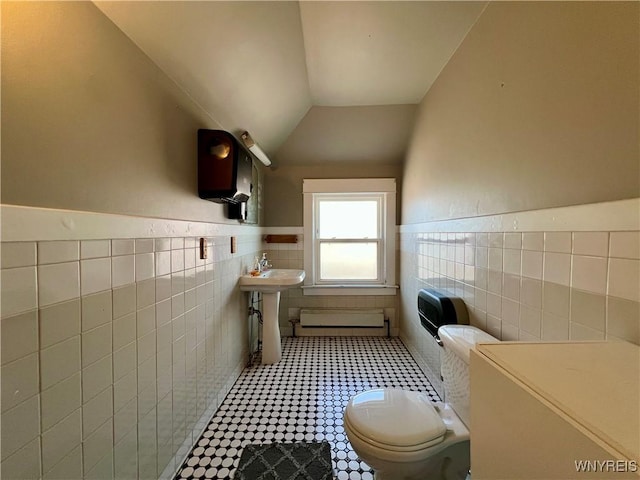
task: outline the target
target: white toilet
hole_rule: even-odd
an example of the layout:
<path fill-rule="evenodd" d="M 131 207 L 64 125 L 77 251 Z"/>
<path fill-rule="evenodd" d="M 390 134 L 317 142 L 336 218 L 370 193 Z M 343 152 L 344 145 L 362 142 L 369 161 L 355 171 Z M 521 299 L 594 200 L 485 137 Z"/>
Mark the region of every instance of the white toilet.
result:
<path fill-rule="evenodd" d="M 495 338 L 477 328 L 466 325 L 447 325 L 439 328 L 438 332 L 443 343 L 442 370 L 444 381 L 446 403 L 432 403 L 426 394 L 398 389 L 378 389 L 366 391 L 351 398 L 344 413 L 344 428 L 351 445 L 360 458 L 374 469 L 376 480 L 464 480 L 467 476 L 470 465 L 469 436 L 469 352 L 476 343 L 498 342 Z"/>

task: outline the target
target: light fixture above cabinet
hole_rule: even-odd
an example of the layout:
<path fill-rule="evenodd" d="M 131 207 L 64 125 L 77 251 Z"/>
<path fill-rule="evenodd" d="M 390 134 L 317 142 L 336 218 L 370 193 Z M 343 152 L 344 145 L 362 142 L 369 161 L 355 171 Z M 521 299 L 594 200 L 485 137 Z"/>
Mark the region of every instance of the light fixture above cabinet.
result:
<path fill-rule="evenodd" d="M 266 166 L 270 166 L 272 162 L 271 161 L 266 154 L 252 138 L 248 131 L 244 131 L 241 136 L 245 145 L 255 157 L 259 160 Z"/>

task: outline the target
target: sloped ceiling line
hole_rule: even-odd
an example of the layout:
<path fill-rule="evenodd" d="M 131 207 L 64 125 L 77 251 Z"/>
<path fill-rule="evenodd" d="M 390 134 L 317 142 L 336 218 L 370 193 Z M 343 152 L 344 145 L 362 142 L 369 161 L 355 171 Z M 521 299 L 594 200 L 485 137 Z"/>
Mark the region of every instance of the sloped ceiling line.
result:
<path fill-rule="evenodd" d="M 400 140 L 413 116 L 412 109 L 422 98 L 484 8 L 485 2 L 377 1 L 301 1 L 184 1 L 99 1 L 94 4 L 217 121 L 232 133 L 248 129 L 256 141 L 282 164 L 330 161 L 348 161 L 401 162 L 405 147 Z M 387 141 L 372 147 L 372 141 L 387 136 Z M 356 137 L 370 140 L 354 142 Z"/>

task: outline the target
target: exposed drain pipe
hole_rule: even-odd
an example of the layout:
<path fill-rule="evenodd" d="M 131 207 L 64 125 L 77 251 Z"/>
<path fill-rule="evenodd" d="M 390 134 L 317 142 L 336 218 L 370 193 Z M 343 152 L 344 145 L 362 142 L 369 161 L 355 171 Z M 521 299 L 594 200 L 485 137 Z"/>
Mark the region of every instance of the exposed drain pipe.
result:
<path fill-rule="evenodd" d="M 295 325 L 300 323 L 300 319 L 290 319 L 289 322 L 291 323 L 292 329 L 292 338 L 296 338 L 296 330 L 295 327 L 297 326 Z"/>
<path fill-rule="evenodd" d="M 251 367 L 253 363 L 254 356 L 261 351 L 262 342 L 260 338 L 260 325 L 263 325 L 263 319 L 262 312 L 258 309 L 253 306 L 255 303 L 259 303 L 260 300 L 259 293 L 257 301 L 254 301 L 254 294 L 255 292 L 251 292 L 250 302 L 250 306 L 248 308 L 248 318 L 250 327 L 249 336 L 249 356 L 248 360 L 247 367 Z M 258 319 L 258 323 L 257 348 L 255 352 L 253 350 L 253 315 L 257 315 Z"/>
<path fill-rule="evenodd" d="M 261 311 L 251 306 L 248 312 L 250 316 L 254 315 L 254 314 L 258 316 L 258 320 L 261 325 L 263 324 L 263 320 Z"/>

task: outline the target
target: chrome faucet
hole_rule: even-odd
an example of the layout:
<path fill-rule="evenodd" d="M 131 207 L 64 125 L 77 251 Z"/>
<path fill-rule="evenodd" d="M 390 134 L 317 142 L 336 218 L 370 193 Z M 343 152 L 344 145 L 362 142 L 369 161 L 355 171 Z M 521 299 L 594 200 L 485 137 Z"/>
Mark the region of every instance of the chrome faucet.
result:
<path fill-rule="evenodd" d="M 263 252 L 262 258 L 259 262 L 259 265 L 260 271 L 264 271 L 272 267 L 272 265 L 268 263 L 268 261 L 266 255 L 268 254 L 264 253 Z"/>

